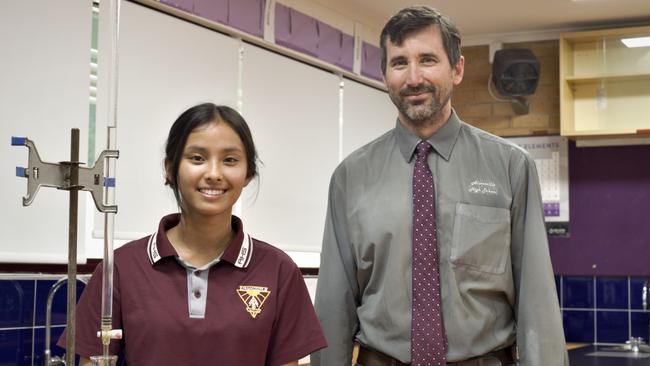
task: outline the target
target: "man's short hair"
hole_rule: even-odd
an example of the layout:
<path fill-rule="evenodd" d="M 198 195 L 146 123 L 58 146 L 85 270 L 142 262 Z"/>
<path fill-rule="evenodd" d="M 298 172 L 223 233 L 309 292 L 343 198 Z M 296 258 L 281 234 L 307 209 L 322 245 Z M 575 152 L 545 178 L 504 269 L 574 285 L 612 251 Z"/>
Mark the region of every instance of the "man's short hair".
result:
<path fill-rule="evenodd" d="M 440 31 L 445 51 L 452 67 L 459 61 L 461 54 L 460 48 L 461 40 L 460 32 L 450 19 L 443 15 L 437 10 L 433 8 L 425 6 L 415 6 L 402 9 L 388 21 L 382 31 L 380 38 L 380 43 L 382 54 L 381 65 L 382 71 L 385 75 L 387 63 L 387 42 L 400 46 L 408 35 L 413 32 L 418 31 L 431 26 L 438 26 Z"/>

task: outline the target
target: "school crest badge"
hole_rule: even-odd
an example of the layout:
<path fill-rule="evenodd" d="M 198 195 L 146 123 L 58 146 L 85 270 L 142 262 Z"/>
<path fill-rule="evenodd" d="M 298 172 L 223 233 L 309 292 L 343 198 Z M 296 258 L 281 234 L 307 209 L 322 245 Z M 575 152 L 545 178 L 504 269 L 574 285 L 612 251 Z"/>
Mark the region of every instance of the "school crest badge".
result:
<path fill-rule="evenodd" d="M 271 292 L 267 287 L 253 286 L 243 285 L 245 286 L 239 286 L 239 289 L 236 290 L 238 295 L 244 304 L 248 313 L 254 318 L 262 311 L 262 307 Z"/>

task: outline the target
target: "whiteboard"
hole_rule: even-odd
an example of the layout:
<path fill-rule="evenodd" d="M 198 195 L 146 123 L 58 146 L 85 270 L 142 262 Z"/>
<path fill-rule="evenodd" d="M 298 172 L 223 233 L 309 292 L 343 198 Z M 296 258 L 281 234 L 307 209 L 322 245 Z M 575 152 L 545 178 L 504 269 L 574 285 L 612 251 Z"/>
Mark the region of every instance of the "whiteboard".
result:
<path fill-rule="evenodd" d="M 372 88 L 351 80 L 345 79 L 344 84 L 342 142 L 343 159 L 355 150 L 380 136 L 395 127 L 397 116 L 397 112 L 396 108 L 390 99 L 387 92 L 382 91 Z"/>
<path fill-rule="evenodd" d="M 0 43 L 2 50 L 0 61 L 0 139 L 2 150 L 0 157 L 0 178 L 2 182 L 0 197 L 3 213 L 0 230 L 0 262 L 45 263 L 67 263 L 69 193 L 51 188 L 41 188 L 30 207 L 22 207 L 22 197 L 27 191 L 27 180 L 15 176 L 15 166 L 27 167 L 28 148 L 10 146 L 10 136 L 25 136 L 34 141 L 42 160 L 54 163 L 70 160 L 70 128 L 80 128 L 80 160 L 86 161 L 89 101 L 90 46 L 91 24 L 91 2 L 83 0 L 69 1 L 0 1 Z M 84 262 L 84 209 L 86 199 L 90 200 L 89 193 L 81 192 L 79 196 L 78 234 L 79 238 L 78 259 Z"/>
<path fill-rule="evenodd" d="M 250 124 L 262 162 L 260 166 L 261 180 L 250 183 L 234 212 L 242 216 L 246 230 L 256 237 L 281 247 L 303 263 L 317 263 L 321 244 L 330 175 L 342 157 L 393 127 L 396 113 L 386 93 L 346 79 L 341 93 L 339 76 L 294 60 L 130 2 L 123 2 L 120 33 L 117 147 L 120 151 L 117 169 L 116 203 L 119 209 L 115 223 L 116 245 L 147 235 L 154 231 L 161 216 L 177 210 L 172 192 L 164 183 L 163 161 L 165 140 L 171 125 L 181 112 L 193 105 L 208 101 L 236 107 L 241 103 L 243 115 Z M 0 12 L 6 20 L 0 24 L 0 39 L 6 51 L 0 61 L 0 133 L 6 144 L 0 159 L 3 188 L 0 197 L 7 216 L 1 221 L 0 262 L 63 263 L 67 261 L 67 194 L 53 189 L 42 189 L 31 207 L 21 207 L 21 197 L 26 191 L 26 181 L 15 176 L 15 167 L 27 164 L 26 148 L 9 146 L 10 135 L 22 135 L 34 139 L 45 161 L 56 162 L 69 159 L 69 128 L 81 127 L 81 160 L 93 160 L 106 146 L 111 23 L 107 20 L 108 2 L 101 2 L 99 29 L 98 101 L 94 135 L 88 136 L 91 5 L 83 0 L 61 3 L 0 2 Z M 103 214 L 97 212 L 88 193 L 81 193 L 79 217 L 79 259 L 102 257 Z M 240 46 L 243 52 L 239 62 Z"/>
<path fill-rule="evenodd" d="M 242 205 L 244 226 L 253 236 L 286 250 L 311 251 L 320 251 L 323 233 L 330 175 L 338 162 L 338 132 L 339 78 L 335 75 L 250 45 L 245 45 L 243 71 L 243 114 L 250 126 L 263 164 L 260 168 L 260 185 L 252 184 L 245 190 Z"/>
<path fill-rule="evenodd" d="M 169 130 L 173 122 L 184 110 L 198 103 L 211 102 L 236 107 L 238 75 L 238 41 L 215 32 L 129 2 L 124 2 L 122 9 L 119 50 L 119 70 L 117 146 L 120 151 L 116 176 L 117 180 L 116 201 L 119 211 L 115 218 L 115 239 L 131 240 L 150 234 L 157 229 L 158 222 L 163 215 L 178 211 L 171 189 L 164 185 L 164 147 Z M 104 142 L 106 123 L 105 113 L 98 113 L 98 142 Z M 96 214 L 93 233 L 96 238 L 103 237 L 103 215 Z M 88 251 L 100 253 L 101 246 Z M 100 40 L 100 66 L 103 52 Z M 104 149 L 106 145 L 99 145 L 97 151 Z"/>

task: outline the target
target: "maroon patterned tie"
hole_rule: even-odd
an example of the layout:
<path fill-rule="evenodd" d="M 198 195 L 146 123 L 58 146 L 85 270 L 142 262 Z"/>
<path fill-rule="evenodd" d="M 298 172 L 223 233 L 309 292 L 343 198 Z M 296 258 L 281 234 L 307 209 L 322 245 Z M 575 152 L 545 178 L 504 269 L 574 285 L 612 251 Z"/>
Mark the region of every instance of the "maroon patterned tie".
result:
<path fill-rule="evenodd" d="M 439 275 L 438 256 L 436 233 L 434 184 L 431 172 L 427 163 L 427 157 L 432 148 L 427 141 L 421 141 L 416 148 L 416 159 L 413 174 L 413 247 L 412 289 L 413 297 L 412 310 L 411 365 L 416 366 L 446 366 L 445 356 L 447 344 L 442 316 Z"/>

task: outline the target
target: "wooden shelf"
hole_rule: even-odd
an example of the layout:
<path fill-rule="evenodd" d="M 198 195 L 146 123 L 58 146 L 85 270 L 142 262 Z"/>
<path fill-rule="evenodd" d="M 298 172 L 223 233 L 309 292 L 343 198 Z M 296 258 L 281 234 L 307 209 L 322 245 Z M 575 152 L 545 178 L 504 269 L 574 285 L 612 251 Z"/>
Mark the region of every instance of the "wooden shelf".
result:
<path fill-rule="evenodd" d="M 614 81 L 612 82 L 625 81 L 646 80 L 650 79 L 650 73 L 643 73 L 639 74 L 620 74 L 598 75 L 572 76 L 565 77 L 566 82 L 572 84 L 587 83 L 591 83 L 603 81 Z"/>
<path fill-rule="evenodd" d="M 586 137 L 590 136 L 603 137 L 613 137 L 630 136 L 637 135 L 637 129 L 592 129 L 590 130 L 562 130 L 561 133 L 562 136 L 573 137 Z"/>
<path fill-rule="evenodd" d="M 621 42 L 621 38 L 645 36 L 650 35 L 650 25 L 645 27 L 623 28 L 583 32 L 563 33 L 560 38 L 560 115 L 561 135 L 578 139 L 591 138 L 628 138 L 646 136 L 650 128 L 650 51 L 650 47 L 638 48 L 628 48 Z"/>

